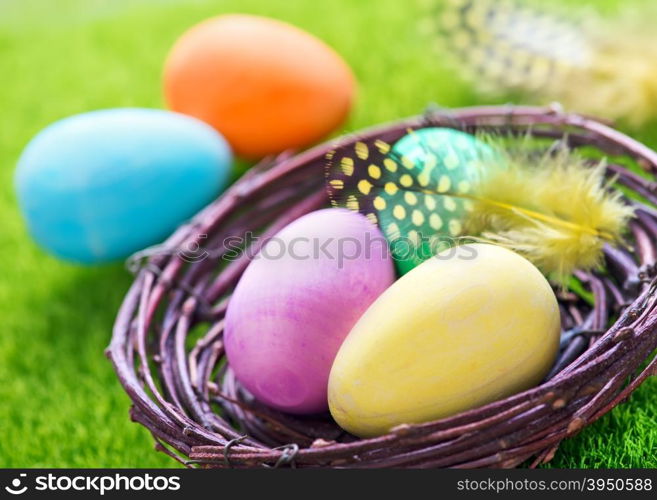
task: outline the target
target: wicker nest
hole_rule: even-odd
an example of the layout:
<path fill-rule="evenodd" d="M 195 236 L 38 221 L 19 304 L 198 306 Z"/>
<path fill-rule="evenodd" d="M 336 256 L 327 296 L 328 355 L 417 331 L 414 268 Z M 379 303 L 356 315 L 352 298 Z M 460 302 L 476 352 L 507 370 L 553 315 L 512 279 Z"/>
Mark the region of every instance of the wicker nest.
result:
<path fill-rule="evenodd" d="M 325 154 L 331 149 L 330 143 L 295 156 L 284 155 L 254 167 L 224 195 L 179 230 L 160 248 L 135 256 L 137 276 L 118 314 L 108 355 L 132 403 L 131 417 L 149 429 L 156 441 L 156 448 L 189 466 L 226 467 L 341 467 L 345 468 L 514 467 L 530 459 L 532 467 L 551 459 L 563 439 L 570 437 L 620 404 L 649 376 L 657 374 L 657 358 L 649 360 L 657 345 L 657 211 L 639 199 L 657 204 L 657 187 L 651 175 L 639 175 L 626 167 L 633 163 L 649 174 L 657 173 L 657 152 L 592 118 L 562 113 L 559 109 L 503 106 L 430 111 L 424 115 L 363 132 L 359 138 L 379 138 L 392 143 L 412 128 L 431 126 L 452 127 L 471 132 L 482 129 L 508 133 L 530 133 L 538 138 L 566 140 L 573 148 L 588 147 L 581 152 L 608 156 L 608 170 L 632 197 L 628 201 L 636 206 L 636 217 L 631 224 L 628 249 L 605 248 L 607 268 L 602 272 L 576 274 L 594 298 L 594 305 L 575 294 L 559 293 L 563 332 L 559 358 L 549 377 L 536 388 L 449 418 L 420 425 L 402 425 L 377 438 L 359 440 L 339 429 L 330 417 L 298 418 L 257 405 L 240 387 L 225 359 L 222 341 L 223 320 L 229 295 L 248 263 L 248 255 L 226 263 L 223 241 L 230 236 L 242 236 L 249 231 L 269 237 L 301 215 L 327 205 L 323 174 Z"/>

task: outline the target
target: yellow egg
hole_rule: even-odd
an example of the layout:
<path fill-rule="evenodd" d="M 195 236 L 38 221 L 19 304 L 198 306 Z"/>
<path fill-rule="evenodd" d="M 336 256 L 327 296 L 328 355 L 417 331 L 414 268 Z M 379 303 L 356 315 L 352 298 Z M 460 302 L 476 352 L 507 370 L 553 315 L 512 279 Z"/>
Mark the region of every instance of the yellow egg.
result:
<path fill-rule="evenodd" d="M 341 347 L 331 369 L 328 395 L 331 414 L 340 426 L 357 436 L 368 437 L 382 434 L 402 423 L 420 423 L 449 416 L 508 396 L 538 384 L 547 373 L 557 354 L 560 330 L 560 314 L 556 298 L 545 277 L 528 261 L 516 253 L 498 246 L 483 244 L 472 244 L 445 251 L 423 263 L 402 277 L 375 301 L 356 324 Z"/>

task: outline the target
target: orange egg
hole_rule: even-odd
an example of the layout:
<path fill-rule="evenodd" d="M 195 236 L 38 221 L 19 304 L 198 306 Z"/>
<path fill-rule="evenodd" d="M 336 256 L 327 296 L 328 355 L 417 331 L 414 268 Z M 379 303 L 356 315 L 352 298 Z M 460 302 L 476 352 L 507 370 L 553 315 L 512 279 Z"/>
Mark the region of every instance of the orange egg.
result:
<path fill-rule="evenodd" d="M 164 90 L 169 109 L 198 117 L 215 127 L 229 142 L 238 155 L 249 158 L 256 158 L 290 149 L 303 148 L 321 139 L 339 126 L 345 119 L 351 107 L 355 91 L 355 81 L 351 70 L 336 52 L 317 38 L 291 25 L 276 20 L 255 16 L 231 14 L 206 20 L 187 31 L 177 42 L 169 54 L 164 70 Z"/>

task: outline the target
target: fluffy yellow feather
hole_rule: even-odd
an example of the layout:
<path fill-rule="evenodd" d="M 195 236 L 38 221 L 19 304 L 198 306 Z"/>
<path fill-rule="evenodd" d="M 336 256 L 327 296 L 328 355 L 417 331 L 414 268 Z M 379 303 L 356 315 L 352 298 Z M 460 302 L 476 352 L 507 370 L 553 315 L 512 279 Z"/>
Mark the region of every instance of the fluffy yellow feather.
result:
<path fill-rule="evenodd" d="M 621 193 L 609 189 L 604 176 L 604 161 L 592 166 L 565 146 L 537 155 L 524 145 L 509 149 L 496 148 L 496 160 L 481 165 L 480 179 L 474 191 L 473 208 L 466 222 L 467 232 L 494 243 L 510 248 L 524 255 L 545 273 L 562 283 L 571 275 L 574 269 L 593 269 L 601 263 L 603 245 L 607 242 L 619 242 L 634 211 L 621 200 Z"/>

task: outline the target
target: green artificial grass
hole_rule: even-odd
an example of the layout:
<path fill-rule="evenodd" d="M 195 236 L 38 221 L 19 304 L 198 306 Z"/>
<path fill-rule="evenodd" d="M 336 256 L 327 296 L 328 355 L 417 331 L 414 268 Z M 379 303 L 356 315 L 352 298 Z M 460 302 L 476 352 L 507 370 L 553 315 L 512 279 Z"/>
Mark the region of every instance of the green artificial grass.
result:
<path fill-rule="evenodd" d="M 161 107 L 160 74 L 164 58 L 173 41 L 188 27 L 208 17 L 227 12 L 246 12 L 276 17 L 295 24 L 324 39 L 346 57 L 360 82 L 358 103 L 345 131 L 420 112 L 430 101 L 445 106 L 461 106 L 482 102 L 445 66 L 420 29 L 424 9 L 416 2 L 395 0 L 85 0 L 1 0 L 0 11 L 0 283 L 0 467 L 175 467 L 173 460 L 155 452 L 147 430 L 128 420 L 129 403 L 102 352 L 110 340 L 113 318 L 131 279 L 121 264 L 98 267 L 78 267 L 52 259 L 34 245 L 24 230 L 12 186 L 13 169 L 23 147 L 39 129 L 64 116 L 93 109 L 123 106 Z M 625 404 L 563 445 L 551 465 L 562 467 L 657 467 L 657 380 L 650 380 Z M 638 135 L 652 146 L 657 146 L 657 127 L 643 128 Z M 612 8 L 615 2 L 605 1 L 605 7 Z"/>

